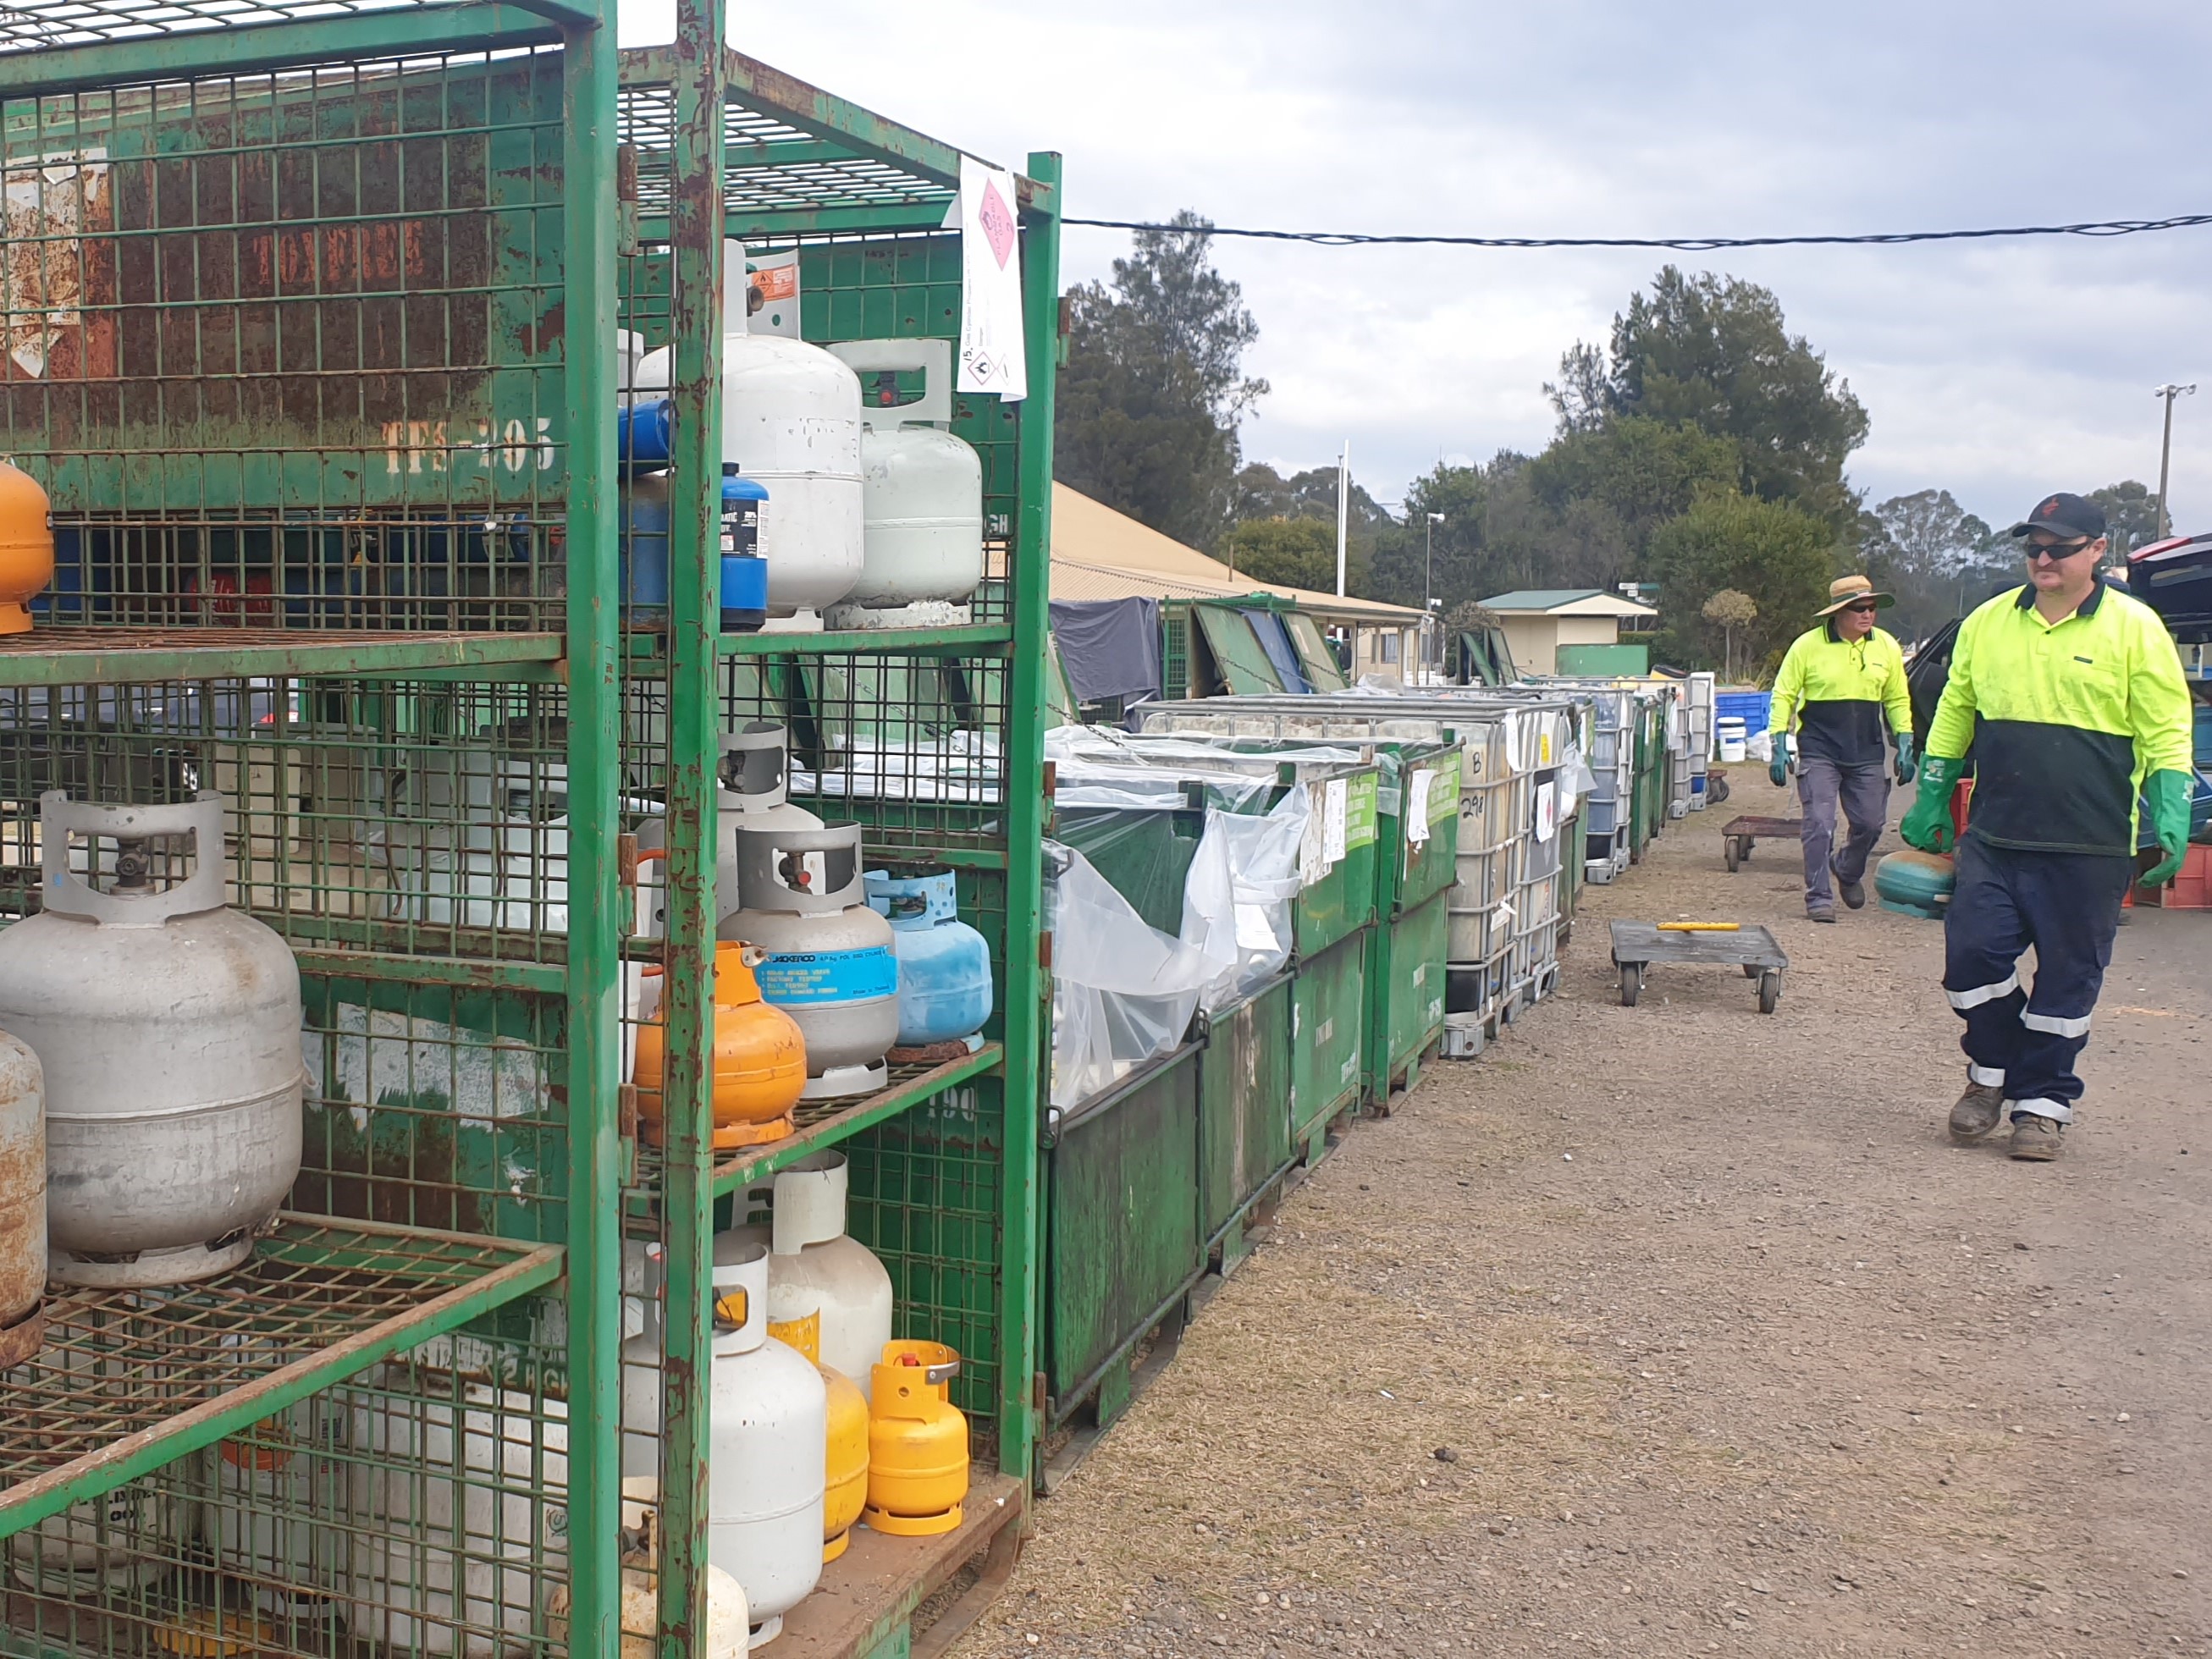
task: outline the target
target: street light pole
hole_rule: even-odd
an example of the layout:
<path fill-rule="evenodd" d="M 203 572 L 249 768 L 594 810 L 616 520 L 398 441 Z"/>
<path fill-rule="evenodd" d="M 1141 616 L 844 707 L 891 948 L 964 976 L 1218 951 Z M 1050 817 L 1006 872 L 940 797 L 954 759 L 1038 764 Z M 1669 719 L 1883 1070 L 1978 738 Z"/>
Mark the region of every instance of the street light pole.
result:
<path fill-rule="evenodd" d="M 1444 521 L 1445 514 L 1429 511 L 1425 516 L 1424 604 L 1425 611 L 1430 608 L 1432 582 L 1433 526 Z"/>
<path fill-rule="evenodd" d="M 2168 503 L 2171 437 L 2174 402 L 2179 395 L 2193 394 L 2197 391 L 2196 384 L 2179 385 L 2169 383 L 2156 388 L 2154 394 L 2164 400 L 2164 416 L 2157 510 L 2158 539 L 2164 539 L 2172 535 L 2172 521 Z"/>
<path fill-rule="evenodd" d="M 1436 525 L 1444 521 L 1444 514 L 1430 511 L 1425 514 L 1424 626 L 1431 647 L 1428 654 L 1432 666 L 1436 653 L 1437 632 L 1434 600 L 1431 597 L 1432 577 L 1433 532 Z"/>
<path fill-rule="evenodd" d="M 1348 457 L 1349 445 L 1347 438 L 1342 444 L 1340 455 L 1336 544 L 1335 593 L 1338 598 L 1345 597 L 1346 591 L 1346 552 L 1348 515 Z"/>

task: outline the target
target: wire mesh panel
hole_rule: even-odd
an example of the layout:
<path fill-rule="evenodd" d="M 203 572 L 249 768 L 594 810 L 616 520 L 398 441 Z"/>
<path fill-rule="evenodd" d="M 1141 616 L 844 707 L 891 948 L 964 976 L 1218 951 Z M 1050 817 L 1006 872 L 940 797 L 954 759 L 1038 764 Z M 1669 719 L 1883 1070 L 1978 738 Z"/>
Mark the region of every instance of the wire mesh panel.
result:
<path fill-rule="evenodd" d="M 214 790 L 226 800 L 225 848 L 230 902 L 265 920 L 296 945 L 336 943 L 404 954 L 558 962 L 566 953 L 568 841 L 566 696 L 557 686 L 256 678 L 136 685 L 0 689 L 0 914 L 20 915 L 35 904 L 40 854 L 40 797 L 52 789 L 100 803 L 161 804 Z"/>
<path fill-rule="evenodd" d="M 762 112 L 732 102 L 726 109 L 724 128 L 726 155 L 725 204 L 732 228 L 740 231 L 757 216 L 822 207 L 914 208 L 916 222 L 941 217 L 956 193 L 945 184 L 884 160 L 850 153 Z M 641 83 L 624 87 L 618 124 L 622 141 L 639 151 L 638 200 L 646 214 L 666 215 L 672 201 L 676 106 L 674 88 L 667 84 Z"/>
<path fill-rule="evenodd" d="M 12 1656 L 254 1655 L 273 1659 L 343 1659 L 369 1651 L 397 1659 L 551 1658 L 565 1651 L 568 1450 L 558 1304 L 527 1303 L 301 1401 L 219 1442 L 55 1516 L 0 1544 L 5 1559 L 3 1651 Z"/>
<path fill-rule="evenodd" d="M 801 337 L 816 345 L 872 340 L 936 338 L 957 341 L 959 337 L 962 271 L 958 236 L 921 233 L 860 240 L 766 238 L 746 244 L 754 256 L 797 253 L 796 282 Z M 1005 575 L 1018 492 L 1018 406 L 990 395 L 955 396 L 948 430 L 975 451 L 981 464 L 986 568 Z M 672 310 L 670 301 L 671 261 L 665 246 L 647 245 L 636 258 L 623 260 L 623 324 L 650 349 L 667 344 Z M 872 371 L 862 378 L 864 414 L 914 402 L 922 394 L 922 377 L 916 372 Z M 972 624 L 1004 626 L 1012 620 L 1013 593 L 1010 581 L 987 581 L 967 603 Z M 783 176 L 772 161 L 749 167 L 734 155 L 729 174 L 733 192 L 748 176 Z M 652 176 L 652 151 L 641 150 L 640 180 Z M 632 483 L 632 501 L 652 500 L 651 488 Z M 632 89 L 633 100 L 650 89 Z"/>
<path fill-rule="evenodd" d="M 0 104 L 0 182 L 9 242 L 0 278 L 0 447 L 47 488 L 55 512 L 57 576 L 33 608 L 41 623 L 352 629 L 559 629 L 564 621 L 564 318 L 562 283 L 562 72 L 557 52 L 523 52 L 368 63 L 109 88 Z M 191 19 L 185 6 L 114 9 L 152 27 Z"/>
<path fill-rule="evenodd" d="M 421 12 L 438 0 L 18 0 L 0 15 L 0 51 L 42 50 L 159 36 L 174 36 L 282 21 L 305 16 L 361 15 L 382 11 Z"/>
<path fill-rule="evenodd" d="M 299 1209 L 387 1224 L 556 1243 L 565 1241 L 569 1155 L 564 1001 L 559 996 L 455 988 L 318 973 L 306 975 L 307 1089 L 304 1164 L 291 1201 Z"/>
<path fill-rule="evenodd" d="M 970 1415 L 979 1459 L 991 1455 L 1000 1387 L 1000 1312 L 1005 1246 L 1001 1222 L 1005 1115 L 1000 1080 L 994 1077 L 946 1093 L 856 1138 L 845 1146 L 850 1160 L 849 1230 L 883 1260 L 894 1281 L 896 1334 L 947 1342 L 963 1356 L 952 1399 Z"/>

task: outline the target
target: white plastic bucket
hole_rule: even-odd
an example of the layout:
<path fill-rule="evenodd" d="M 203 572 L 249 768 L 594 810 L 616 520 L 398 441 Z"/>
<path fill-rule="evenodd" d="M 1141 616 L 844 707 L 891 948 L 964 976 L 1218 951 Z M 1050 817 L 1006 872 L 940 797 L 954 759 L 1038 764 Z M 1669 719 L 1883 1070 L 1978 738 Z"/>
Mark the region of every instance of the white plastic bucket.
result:
<path fill-rule="evenodd" d="M 1720 760 L 1726 763 L 1742 763 L 1746 758 L 1747 734 L 1746 720 L 1737 717 L 1723 717 L 1715 721 Z"/>

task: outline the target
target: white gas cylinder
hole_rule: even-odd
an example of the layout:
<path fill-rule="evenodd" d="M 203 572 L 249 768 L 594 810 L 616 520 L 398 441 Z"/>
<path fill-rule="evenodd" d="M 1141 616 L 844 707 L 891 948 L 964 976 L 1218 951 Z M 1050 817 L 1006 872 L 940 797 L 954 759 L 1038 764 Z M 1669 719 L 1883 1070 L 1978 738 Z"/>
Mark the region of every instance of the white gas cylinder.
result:
<path fill-rule="evenodd" d="M 820 1301 L 820 1363 L 842 1373 L 870 1395 L 872 1370 L 892 1336 L 893 1288 L 889 1273 L 878 1258 L 846 1232 L 848 1182 L 848 1159 L 839 1152 L 812 1155 L 779 1172 L 774 1179 L 769 1269 L 772 1303 L 789 1294 L 800 1303 L 811 1297 Z"/>
<path fill-rule="evenodd" d="M 661 1539 L 656 1480 L 626 1476 L 622 1484 L 622 1585 L 620 1620 L 622 1659 L 656 1659 Z M 726 1573 L 709 1564 L 706 1569 L 708 1611 L 705 1638 L 693 1647 L 702 1659 L 743 1659 L 750 1642 L 748 1608 L 742 1588 Z M 548 1604 L 548 1634 L 553 1644 L 568 1647 L 571 1590 L 565 1583 L 556 1586 Z"/>
<path fill-rule="evenodd" d="M 362 1396 L 354 1407 L 347 1508 L 351 1545 L 339 1584 L 353 1638 L 423 1659 L 493 1659 L 532 1636 L 552 1584 L 567 1576 L 566 1407 L 550 1397 L 541 1403 L 550 1421 L 538 1425 L 529 1394 L 468 1384 L 458 1414 L 450 1405 L 383 1395 Z"/>
<path fill-rule="evenodd" d="M 823 822 L 814 813 L 787 802 L 787 734 L 785 727 L 770 722 L 750 721 L 720 737 L 720 760 L 716 788 L 717 856 L 715 902 L 718 923 L 742 908 L 735 851 L 738 832 L 745 829 L 821 829 Z M 665 869 L 659 856 L 666 848 L 665 818 L 656 816 L 646 818 L 636 831 L 641 862 L 638 887 L 641 905 L 639 927 L 642 937 L 659 938 L 665 935 Z"/>
<path fill-rule="evenodd" d="M 302 1401 L 240 1436 L 223 1440 L 208 1450 L 210 1498 L 202 1513 L 202 1535 L 216 1550 L 218 1571 L 250 1591 L 258 1608 L 282 1618 L 307 1612 L 335 1585 L 346 1538 L 337 1524 L 343 1471 L 331 1454 L 343 1439 L 348 1415 L 319 1395 Z"/>
<path fill-rule="evenodd" d="M 737 1259 L 716 1264 L 709 1467 L 709 1560 L 737 1579 L 745 1592 L 754 1626 L 751 1644 L 756 1650 L 781 1632 L 782 1615 L 814 1589 L 821 1575 L 826 1472 L 827 1395 L 817 1366 L 786 1345 L 768 1339 L 768 1252 L 756 1244 L 732 1253 Z"/>
<path fill-rule="evenodd" d="M 819 629 L 821 609 L 846 597 L 860 574 L 864 561 L 860 386 L 854 372 L 824 349 L 799 340 L 748 332 L 744 297 L 748 286 L 743 244 L 725 242 L 722 457 L 768 491 L 769 507 L 762 516 L 758 551 L 767 560 L 771 629 Z M 672 350 L 664 347 L 640 360 L 634 376 L 635 397 L 661 396 L 671 384 Z"/>
<path fill-rule="evenodd" d="M 41 1063 L 45 1094 L 49 1275 L 61 1283 L 113 1288 L 160 1286 L 204 1279 L 243 1262 L 298 1176 L 303 1136 L 302 1001 L 296 962 L 279 934 L 225 905 L 224 797 L 204 793 L 191 802 L 137 807 L 80 804 L 58 790 L 40 798 L 42 910 L 0 932 L 0 1025 L 29 1046 Z M 98 878 L 71 870 L 71 840 L 92 847 Z"/>
<path fill-rule="evenodd" d="M 953 416 L 953 351 L 949 340 L 914 338 L 840 343 L 827 348 L 862 377 L 864 565 L 845 608 L 892 609 L 926 601 L 965 602 L 981 581 L 985 568 L 981 462 L 975 448 L 947 430 Z M 914 403 L 897 404 L 895 376 L 902 371 L 923 374 L 922 393 Z"/>

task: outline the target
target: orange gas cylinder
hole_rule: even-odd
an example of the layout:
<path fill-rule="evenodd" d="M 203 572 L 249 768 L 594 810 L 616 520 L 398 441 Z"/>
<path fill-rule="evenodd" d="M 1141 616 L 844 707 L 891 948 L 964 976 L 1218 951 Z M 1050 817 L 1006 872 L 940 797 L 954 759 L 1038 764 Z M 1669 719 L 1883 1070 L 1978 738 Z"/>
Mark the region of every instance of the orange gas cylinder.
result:
<path fill-rule="evenodd" d="M 33 623 L 26 602 L 48 586 L 55 570 L 55 551 L 48 496 L 32 477 L 9 464 L 0 462 L 0 635 L 30 631 Z"/>
<path fill-rule="evenodd" d="M 969 1434 L 965 1418 L 949 1401 L 949 1381 L 958 1370 L 959 1355 L 946 1345 L 926 1341 L 894 1341 L 884 1346 L 882 1361 L 872 1368 L 868 1499 L 864 1518 L 873 1530 L 894 1535 L 921 1536 L 951 1532 L 961 1525 L 969 1477 Z"/>
<path fill-rule="evenodd" d="M 804 1286 L 787 1302 L 771 1288 L 769 1334 L 816 1364 L 824 1382 L 827 1401 L 823 1562 L 834 1561 L 847 1551 L 851 1528 L 860 1520 L 867 1499 L 871 1452 L 871 1420 L 868 1398 L 845 1373 L 821 1363 L 821 1317 L 819 1292 Z"/>
<path fill-rule="evenodd" d="M 766 954 L 749 945 L 726 940 L 717 945 L 714 968 L 712 1095 L 714 1148 L 725 1150 L 761 1145 L 784 1138 L 794 1131 L 791 1113 L 807 1082 L 804 1040 L 797 1024 L 783 1011 L 763 1001 L 752 969 Z M 641 1135 L 648 1144 L 659 1145 L 662 1136 L 665 1036 L 664 1017 L 658 1013 L 637 1027 L 632 1080 L 637 1090 Z"/>

